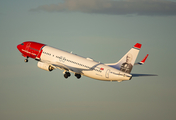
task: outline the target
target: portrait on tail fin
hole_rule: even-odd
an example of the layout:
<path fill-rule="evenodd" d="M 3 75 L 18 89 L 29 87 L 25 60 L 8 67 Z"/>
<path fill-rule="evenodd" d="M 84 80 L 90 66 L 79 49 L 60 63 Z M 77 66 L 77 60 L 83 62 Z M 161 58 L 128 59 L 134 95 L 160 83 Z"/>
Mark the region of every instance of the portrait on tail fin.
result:
<path fill-rule="evenodd" d="M 121 71 L 128 73 L 130 73 L 132 69 L 133 65 L 132 66 L 131 62 L 133 58 L 132 54 L 129 53 L 126 57 L 126 62 L 122 63 L 122 64 L 120 68 Z"/>

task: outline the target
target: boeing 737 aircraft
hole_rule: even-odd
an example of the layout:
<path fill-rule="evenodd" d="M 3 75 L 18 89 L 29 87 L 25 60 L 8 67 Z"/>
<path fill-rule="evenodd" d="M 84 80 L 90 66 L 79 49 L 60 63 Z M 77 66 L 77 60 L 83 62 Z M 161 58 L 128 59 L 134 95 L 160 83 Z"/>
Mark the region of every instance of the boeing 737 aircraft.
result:
<path fill-rule="evenodd" d="M 17 45 L 18 50 L 22 53 L 22 56 L 26 57 L 25 62 L 28 62 L 28 58 L 32 58 L 38 61 L 38 62 L 37 66 L 42 69 L 47 71 L 51 71 L 58 68 L 59 69 L 64 70 L 64 77 L 67 78 L 71 76 L 70 72 L 74 73 L 74 74 L 78 79 L 81 78 L 81 74 L 82 75 L 95 79 L 99 80 L 112 81 L 118 81 L 118 82 L 130 80 L 133 76 L 134 75 L 130 74 L 132 69 L 134 65 L 143 65 L 146 60 L 148 56 L 148 53 L 141 62 L 135 63 L 137 56 L 142 45 L 143 44 L 137 43 L 118 61 L 119 62 L 109 64 L 105 64 L 98 62 L 97 62 L 90 58 L 84 58 L 80 56 L 58 49 L 49 46 L 45 44 L 35 42 L 31 41 L 27 41 Z"/>

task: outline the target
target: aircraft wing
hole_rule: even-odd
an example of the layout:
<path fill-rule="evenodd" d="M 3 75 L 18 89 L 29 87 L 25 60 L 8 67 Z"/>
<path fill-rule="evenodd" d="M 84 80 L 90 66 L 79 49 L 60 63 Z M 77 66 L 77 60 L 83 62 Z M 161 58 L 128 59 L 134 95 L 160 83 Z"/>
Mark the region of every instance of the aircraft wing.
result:
<path fill-rule="evenodd" d="M 81 74 L 83 70 L 87 70 L 85 69 L 81 69 L 69 66 L 62 64 L 58 62 L 44 61 L 40 61 L 47 64 L 51 66 L 55 69 L 61 69 L 59 70 L 69 71 L 74 73 L 78 73 Z"/>
<path fill-rule="evenodd" d="M 48 64 L 54 68 L 54 69 L 58 69 L 57 68 L 62 70 L 66 70 L 69 71 L 69 68 L 58 62 L 44 61 L 40 61 L 47 64 Z"/>

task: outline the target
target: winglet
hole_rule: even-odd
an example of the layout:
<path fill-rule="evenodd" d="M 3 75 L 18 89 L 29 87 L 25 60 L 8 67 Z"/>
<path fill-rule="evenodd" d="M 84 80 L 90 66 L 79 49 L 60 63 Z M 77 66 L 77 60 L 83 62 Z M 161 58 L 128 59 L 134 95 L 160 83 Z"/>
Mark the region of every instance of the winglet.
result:
<path fill-rule="evenodd" d="M 149 55 L 148 53 L 143 59 L 141 62 L 135 63 L 135 65 L 143 65 L 144 64 L 146 60 Z"/>
<path fill-rule="evenodd" d="M 146 60 L 149 55 L 148 53 L 143 59 L 143 60 L 140 62 L 144 64 Z"/>

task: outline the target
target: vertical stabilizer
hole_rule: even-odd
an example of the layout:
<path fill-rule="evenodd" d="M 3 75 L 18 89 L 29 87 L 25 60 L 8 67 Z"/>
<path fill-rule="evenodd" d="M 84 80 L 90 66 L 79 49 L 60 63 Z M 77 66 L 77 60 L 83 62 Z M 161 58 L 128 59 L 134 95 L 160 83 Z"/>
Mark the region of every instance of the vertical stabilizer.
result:
<path fill-rule="evenodd" d="M 109 66 L 117 69 L 127 73 L 130 73 L 132 69 L 136 59 L 138 55 L 140 49 L 142 45 L 143 44 L 137 43 L 122 57 L 117 63 L 109 64 L 105 64 Z"/>

